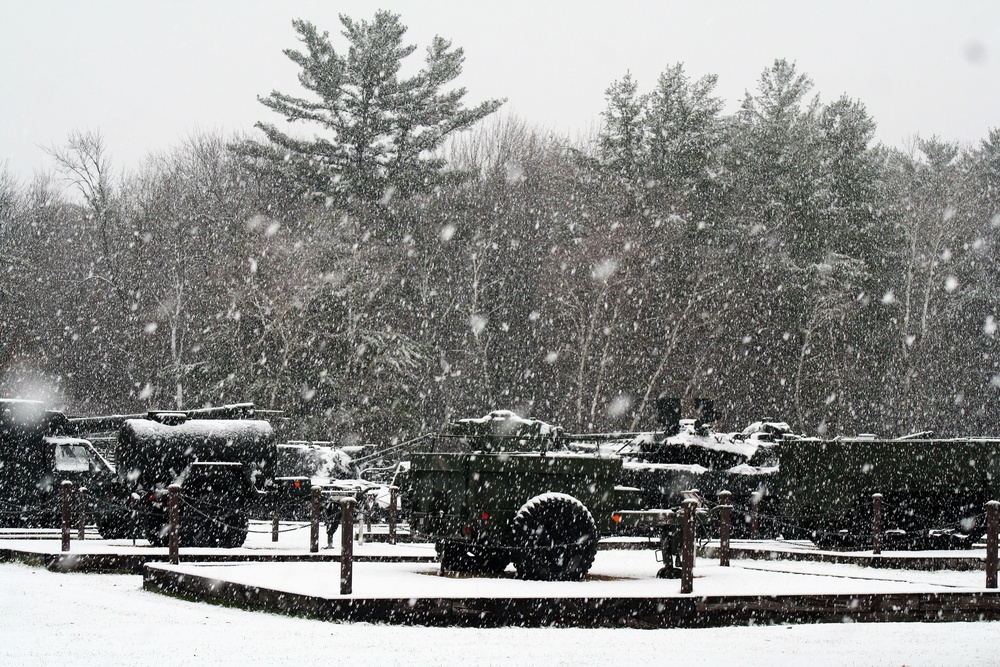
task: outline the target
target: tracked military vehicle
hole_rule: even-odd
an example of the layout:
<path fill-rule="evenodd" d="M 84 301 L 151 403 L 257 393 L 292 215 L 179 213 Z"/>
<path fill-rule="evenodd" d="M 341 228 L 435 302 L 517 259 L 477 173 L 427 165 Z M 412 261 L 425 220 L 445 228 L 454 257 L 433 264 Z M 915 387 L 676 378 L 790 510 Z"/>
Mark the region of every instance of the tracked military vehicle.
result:
<path fill-rule="evenodd" d="M 785 521 L 801 526 L 805 535 L 824 548 L 840 549 L 865 548 L 871 545 L 874 494 L 881 494 L 884 504 L 881 524 L 885 532 L 885 547 L 892 549 L 913 549 L 970 548 L 985 532 L 984 504 L 1000 498 L 1000 438 L 930 439 L 925 436 L 893 439 L 872 436 L 824 440 L 807 438 L 780 444 L 781 474 L 775 478 L 773 492 L 780 500 Z"/>

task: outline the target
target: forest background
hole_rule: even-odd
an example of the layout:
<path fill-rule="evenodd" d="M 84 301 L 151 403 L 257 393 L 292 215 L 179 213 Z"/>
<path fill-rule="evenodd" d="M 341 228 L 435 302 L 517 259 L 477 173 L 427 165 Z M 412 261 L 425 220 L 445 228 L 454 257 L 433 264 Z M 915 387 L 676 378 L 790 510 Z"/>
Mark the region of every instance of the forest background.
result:
<path fill-rule="evenodd" d="M 763 418 L 785 420 L 802 433 L 899 435 L 927 429 L 941 435 L 997 435 L 1000 383 L 997 244 L 1000 231 L 1000 128 L 972 146 L 916 135 L 903 150 L 874 142 L 875 123 L 860 100 L 821 100 L 807 75 L 783 59 L 766 66 L 733 115 L 715 94 L 716 78 L 669 65 L 655 82 L 637 82 L 627 73 L 609 85 L 599 131 L 593 137 L 570 140 L 503 113 L 501 99 L 466 108 L 457 85 L 464 53 L 442 39 L 429 44 L 421 67 L 398 16 L 381 12 L 368 21 L 342 17 L 342 34 L 326 35 L 304 20 L 294 23 L 301 45 L 285 52 L 301 69 L 301 90 L 262 94 L 261 124 L 239 137 L 202 133 L 126 172 L 114 168 L 98 130 L 76 132 L 50 151 L 55 169 L 22 184 L 5 165 L 0 174 L 0 395 L 42 399 L 75 415 L 251 402 L 286 412 L 298 438 L 383 442 L 409 438 L 451 420 L 503 407 L 577 431 L 653 429 L 659 396 L 713 397 L 726 430 Z"/>

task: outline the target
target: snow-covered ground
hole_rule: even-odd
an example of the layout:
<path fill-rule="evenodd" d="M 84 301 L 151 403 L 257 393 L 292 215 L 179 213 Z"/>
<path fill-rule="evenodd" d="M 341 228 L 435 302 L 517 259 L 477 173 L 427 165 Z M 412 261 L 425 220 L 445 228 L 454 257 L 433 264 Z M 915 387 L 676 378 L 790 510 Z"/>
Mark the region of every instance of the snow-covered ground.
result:
<path fill-rule="evenodd" d="M 437 628 L 323 622 L 190 602 L 143 591 L 141 577 L 133 575 L 59 574 L 19 564 L 0 564 L 0 665 L 73 664 L 140 664 L 163 660 L 180 664 L 214 665 L 340 662 L 385 665 L 631 665 L 663 663 L 701 665 L 995 665 L 999 622 L 961 623 L 843 624 L 656 630 L 613 629 Z M 515 579 L 511 570 L 502 578 L 440 577 L 432 563 L 355 563 L 354 596 L 571 596 L 666 596 L 679 594 L 678 581 L 656 579 L 657 564 L 652 550 L 622 551 L 600 551 L 590 576 L 584 582 L 528 582 Z M 720 568 L 713 559 L 698 558 L 694 594 L 787 594 L 983 590 L 984 572 L 887 570 L 817 562 L 734 560 L 732 568 Z M 233 581 L 328 597 L 339 596 L 339 566 L 336 562 L 193 564 L 202 550 L 182 549 L 182 570 Z M 243 554 L 304 553 L 308 548 L 308 527 L 283 523 L 279 544 L 270 542 L 269 525 L 255 522 Z M 73 544 L 73 553 L 159 552 L 143 542 L 90 540 Z M 431 544 L 390 545 L 370 541 L 354 550 L 363 555 L 434 555 Z M 59 539 L 4 541 L 4 546 L 58 553 Z M 334 549 L 321 552 L 338 553 L 340 534 L 335 535 Z"/>
<path fill-rule="evenodd" d="M 0 574 L 0 665 L 92 664 L 107 665 L 175 664 L 182 665 L 313 664 L 420 665 L 570 665 L 804 665 L 896 665 L 997 665 L 996 644 L 1000 623 L 870 624 L 840 624 L 667 630 L 597 629 L 452 629 L 321 622 L 183 601 L 141 590 L 141 577 L 131 575 L 59 574 L 19 564 L 1 563 Z"/>

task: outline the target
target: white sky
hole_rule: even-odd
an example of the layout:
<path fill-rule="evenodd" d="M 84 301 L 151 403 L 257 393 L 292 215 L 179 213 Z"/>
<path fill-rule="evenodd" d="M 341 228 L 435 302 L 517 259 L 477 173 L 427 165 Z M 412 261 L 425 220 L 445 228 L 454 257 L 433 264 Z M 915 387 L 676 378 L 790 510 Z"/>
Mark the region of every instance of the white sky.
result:
<path fill-rule="evenodd" d="M 338 13 L 369 20 L 379 7 L 399 12 L 420 55 L 435 33 L 466 49 L 465 71 L 457 82 L 469 89 L 467 102 L 506 96 L 506 110 L 534 126 L 578 137 L 596 128 L 608 85 L 630 71 L 644 91 L 652 88 L 660 71 L 682 61 L 690 77 L 719 74 L 718 92 L 731 112 L 776 57 L 791 59 L 816 82 L 815 91 L 827 102 L 845 94 L 864 103 L 879 126 L 878 140 L 899 147 L 915 133 L 975 144 L 1000 123 L 1000 2 L 993 0 L 768 1 L 511 0 L 474 2 L 470 0 L 201 0 L 0 0 L 0 161 L 23 180 L 52 164 L 41 148 L 63 144 L 72 130 L 101 130 L 116 166 L 132 168 L 148 153 L 171 148 L 193 132 L 250 130 L 256 120 L 279 120 L 255 99 L 275 89 L 297 95 L 296 68 L 280 51 L 299 46 L 290 23 L 295 18 L 308 19 L 339 39 Z"/>

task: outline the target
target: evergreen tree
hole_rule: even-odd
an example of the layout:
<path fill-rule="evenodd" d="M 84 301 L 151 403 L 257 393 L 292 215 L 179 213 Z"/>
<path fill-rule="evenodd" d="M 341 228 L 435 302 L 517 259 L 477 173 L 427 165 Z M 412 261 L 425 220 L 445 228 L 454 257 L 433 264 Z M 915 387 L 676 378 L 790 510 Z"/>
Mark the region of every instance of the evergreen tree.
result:
<path fill-rule="evenodd" d="M 722 127 L 720 116 L 723 104 L 721 99 L 713 95 L 717 80 L 716 75 L 707 75 L 692 83 L 686 75 L 682 64 L 678 63 L 666 69 L 660 76 L 656 88 L 649 97 L 646 120 L 649 149 L 647 174 L 656 190 L 667 200 L 663 203 L 672 208 L 704 216 L 708 198 L 707 194 L 715 174 Z"/>
<path fill-rule="evenodd" d="M 606 90 L 607 108 L 602 114 L 604 122 L 598 138 L 598 161 L 600 172 L 609 177 L 610 192 L 622 191 L 624 198 L 620 205 L 626 215 L 633 210 L 636 199 L 641 198 L 645 180 L 642 173 L 648 146 L 645 134 L 644 121 L 646 98 L 638 93 L 638 83 L 627 73 L 624 78 L 615 82 Z"/>
<path fill-rule="evenodd" d="M 735 143 L 730 169 L 736 177 L 732 200 L 738 216 L 767 235 L 772 246 L 801 263 L 817 261 L 824 257 L 820 239 L 824 229 L 816 218 L 817 193 L 820 189 L 821 167 L 818 155 L 816 123 L 818 104 L 815 100 L 803 107 L 804 101 L 813 84 L 807 76 L 797 72 L 794 64 L 782 59 L 777 61 L 761 75 L 756 94 L 747 93 L 737 116 Z"/>
<path fill-rule="evenodd" d="M 456 175 L 446 172 L 444 160 L 432 155 L 452 133 L 465 129 L 497 109 L 503 100 L 489 100 L 469 109 L 462 106 L 465 88 L 444 89 L 460 74 L 465 53 L 446 40 L 436 36 L 427 50 L 425 66 L 411 78 L 399 75 L 403 62 L 417 47 L 403 43 L 406 28 L 395 14 L 379 10 L 372 21 L 356 21 L 341 14 L 342 34 L 350 44 L 346 53 L 336 51 L 327 32 L 320 33 L 311 22 L 298 20 L 292 22 L 305 51 L 286 49 L 284 54 L 302 69 L 298 80 L 312 98 L 299 97 L 275 91 L 259 101 L 289 121 L 317 124 L 324 134 L 310 139 L 286 134 L 270 123 L 257 123 L 271 144 L 248 142 L 240 146 L 241 151 L 284 171 L 299 188 L 339 204 L 350 202 L 370 204 L 430 190 Z"/>
<path fill-rule="evenodd" d="M 982 219 L 992 221 L 993 228 L 1000 227 L 1000 128 L 994 128 L 989 131 L 988 137 L 982 140 L 974 156 L 975 188 L 976 193 L 975 200 L 978 210 L 978 214 Z"/>

